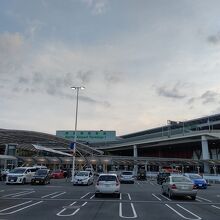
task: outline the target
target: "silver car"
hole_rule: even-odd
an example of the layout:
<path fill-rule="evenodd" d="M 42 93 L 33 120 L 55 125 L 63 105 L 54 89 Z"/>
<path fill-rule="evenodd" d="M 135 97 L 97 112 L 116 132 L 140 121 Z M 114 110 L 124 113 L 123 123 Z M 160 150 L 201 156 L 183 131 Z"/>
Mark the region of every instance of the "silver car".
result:
<path fill-rule="evenodd" d="M 120 176 L 120 182 L 123 183 L 130 183 L 134 184 L 134 176 L 132 171 L 123 171 Z"/>
<path fill-rule="evenodd" d="M 99 197 L 99 195 L 106 194 L 110 194 L 115 195 L 118 199 L 120 196 L 120 182 L 116 174 L 100 174 L 96 183 L 95 190 L 95 197 Z"/>
<path fill-rule="evenodd" d="M 77 173 L 74 177 L 73 181 L 73 185 L 89 185 L 93 184 L 94 178 L 93 174 L 89 171 L 81 171 Z"/>
<path fill-rule="evenodd" d="M 168 195 L 171 200 L 174 196 L 189 196 L 194 200 L 196 199 L 197 191 L 196 187 L 190 179 L 184 176 L 178 175 L 173 175 L 166 178 L 162 185 L 162 194 L 164 195 Z"/>

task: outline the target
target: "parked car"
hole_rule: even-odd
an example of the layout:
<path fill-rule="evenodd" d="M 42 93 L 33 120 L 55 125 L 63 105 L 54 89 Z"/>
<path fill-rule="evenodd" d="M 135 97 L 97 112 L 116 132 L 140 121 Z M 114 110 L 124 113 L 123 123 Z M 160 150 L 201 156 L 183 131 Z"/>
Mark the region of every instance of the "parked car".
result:
<path fill-rule="evenodd" d="M 120 182 L 116 174 L 100 174 L 96 183 L 95 188 L 95 197 L 97 197 L 103 194 L 110 194 L 115 195 L 118 199 L 120 196 Z"/>
<path fill-rule="evenodd" d="M 164 195 L 168 195 L 171 199 L 175 196 L 189 196 L 194 200 L 196 199 L 197 191 L 196 187 L 189 178 L 179 175 L 171 175 L 173 176 L 168 176 L 162 184 L 162 194 Z"/>
<path fill-rule="evenodd" d="M 34 184 L 50 184 L 50 171 L 47 169 L 38 169 L 33 177 L 32 177 L 31 182 L 32 186 Z"/>
<path fill-rule="evenodd" d="M 34 175 L 36 171 L 36 168 L 32 167 L 17 167 L 9 172 L 6 177 L 6 184 L 13 184 L 17 183 L 21 184 L 30 183 L 32 178 Z"/>
<path fill-rule="evenodd" d="M 120 178 L 120 182 L 123 183 L 130 183 L 134 184 L 134 176 L 132 171 L 124 171 L 122 172 L 121 173 Z"/>
<path fill-rule="evenodd" d="M 162 185 L 162 184 L 169 175 L 170 177 L 170 173 L 168 172 L 160 172 L 159 174 L 158 172 L 157 179 L 157 184 Z"/>
<path fill-rule="evenodd" d="M 93 184 L 94 178 L 94 174 L 93 176 L 92 172 L 88 171 L 79 171 L 74 177 L 73 181 L 73 185 L 89 185 Z"/>
<path fill-rule="evenodd" d="M 145 169 L 140 169 L 137 174 L 137 179 L 140 180 L 146 180 L 146 173 Z"/>
<path fill-rule="evenodd" d="M 54 170 L 56 171 L 52 171 L 51 176 L 51 178 L 58 179 L 64 178 L 64 171 L 62 170 Z"/>
<path fill-rule="evenodd" d="M 207 187 L 207 183 L 205 179 L 201 176 L 199 174 L 189 173 L 185 173 L 184 176 L 185 176 L 192 180 L 192 181 L 197 188 L 202 188 L 206 189 Z"/>

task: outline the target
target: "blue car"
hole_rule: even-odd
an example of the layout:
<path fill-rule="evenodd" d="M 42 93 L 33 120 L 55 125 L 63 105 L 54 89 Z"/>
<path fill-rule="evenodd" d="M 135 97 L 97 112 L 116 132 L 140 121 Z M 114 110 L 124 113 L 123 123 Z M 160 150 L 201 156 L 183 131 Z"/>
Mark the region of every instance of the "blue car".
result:
<path fill-rule="evenodd" d="M 189 178 L 191 179 L 191 180 L 197 188 L 207 189 L 205 188 L 207 188 L 207 183 L 205 179 L 201 176 L 198 174 L 185 173 L 184 175 Z"/>

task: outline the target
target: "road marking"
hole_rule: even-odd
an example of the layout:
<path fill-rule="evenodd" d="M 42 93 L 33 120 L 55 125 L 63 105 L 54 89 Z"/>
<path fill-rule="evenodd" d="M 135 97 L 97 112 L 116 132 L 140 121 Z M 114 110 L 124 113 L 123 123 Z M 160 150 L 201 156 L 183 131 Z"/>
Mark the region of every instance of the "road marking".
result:
<path fill-rule="evenodd" d="M 154 186 L 154 183 L 150 182 L 149 183 Z"/>
<path fill-rule="evenodd" d="M 20 191 L 22 192 L 13 193 L 2 196 L 2 198 L 13 196 L 18 195 L 25 193 L 27 192 L 25 191 Z"/>
<path fill-rule="evenodd" d="M 196 201 L 200 202 L 204 202 L 202 200 L 198 199 L 196 199 Z"/>
<path fill-rule="evenodd" d="M 0 192 L 4 192 L 4 190 L 0 190 Z"/>
<path fill-rule="evenodd" d="M 162 200 L 154 194 L 152 192 L 152 196 L 153 196 L 160 201 Z"/>
<path fill-rule="evenodd" d="M 220 207 L 214 205 L 210 205 L 213 207 L 217 209 L 220 209 Z"/>
<path fill-rule="evenodd" d="M 122 213 L 122 203 L 120 203 L 119 206 L 119 216 L 122 218 L 137 218 L 137 214 L 134 207 L 133 203 L 130 203 L 132 209 L 133 215 L 134 216 L 123 216 Z"/>
<path fill-rule="evenodd" d="M 20 194 L 12 196 L 10 197 L 14 198 L 25 195 L 30 194 L 35 192 L 36 191 L 32 191 L 28 192 L 24 192 Z"/>
<path fill-rule="evenodd" d="M 196 215 L 183 207 L 179 205 L 179 207 L 183 209 L 189 213 L 196 217 L 197 218 L 188 218 L 186 217 L 176 210 L 169 205 L 167 204 L 165 204 L 165 205 L 177 214 L 181 217 L 185 219 L 192 220 L 201 220 L 202 218 Z"/>
<path fill-rule="evenodd" d="M 161 194 L 159 195 L 161 196 L 169 201 L 173 201 L 172 200 Z"/>
<path fill-rule="evenodd" d="M 94 195 L 93 195 L 89 198 L 92 199 L 96 196 Z"/>
<path fill-rule="evenodd" d="M 15 205 L 16 206 L 13 206 L 0 210 L 0 213 L 7 210 L 20 206 L 21 206 L 28 203 L 32 202 L 32 200 L 29 201 Z"/>
<path fill-rule="evenodd" d="M 53 192 L 55 193 L 48 194 L 44 196 L 40 197 L 42 198 L 45 198 L 58 193 L 60 192 Z"/>
<path fill-rule="evenodd" d="M 62 217 L 66 217 L 75 215 L 79 211 L 81 207 L 84 207 L 87 203 L 88 202 L 84 202 L 80 207 L 78 206 L 76 206 L 77 208 L 75 211 L 69 214 L 61 214 L 64 212 L 68 209 L 72 208 L 70 207 L 72 206 L 77 203 L 76 202 L 76 201 L 72 203 L 68 206 L 64 207 L 61 211 L 56 214 L 58 216 Z M 73 208 L 74 210 L 74 207 Z"/>
<path fill-rule="evenodd" d="M 90 194 L 90 192 L 87 193 L 81 197 L 79 198 L 82 199 L 86 197 L 86 196 Z"/>
<path fill-rule="evenodd" d="M 197 198 L 201 199 L 205 201 L 212 202 L 211 200 L 206 199 L 202 197 L 197 196 Z"/>
<path fill-rule="evenodd" d="M 57 197 L 66 193 L 67 192 L 63 192 L 61 193 L 60 193 L 51 197 L 52 199 Z"/>
<path fill-rule="evenodd" d="M 82 207 L 86 205 L 88 203 L 86 202 L 82 204 Z"/>
<path fill-rule="evenodd" d="M 120 201 L 122 198 L 122 193 L 120 193 Z"/>
<path fill-rule="evenodd" d="M 8 215 L 13 214 L 20 211 L 33 206 L 39 204 L 43 202 L 44 201 L 39 201 L 37 202 L 32 204 L 19 209 L 15 210 L 11 212 L 5 213 L 0 213 L 0 215 Z M 20 204 L 19 204 L 20 206 L 22 205 Z M 12 209 L 12 207 L 9 208 Z"/>
<path fill-rule="evenodd" d="M 190 211 L 182 206 L 178 204 L 176 204 L 176 205 L 184 210 L 194 216 L 198 219 L 202 219 L 202 218 L 195 214 Z"/>
<path fill-rule="evenodd" d="M 129 200 L 131 200 L 131 197 L 129 193 L 127 193 Z"/>

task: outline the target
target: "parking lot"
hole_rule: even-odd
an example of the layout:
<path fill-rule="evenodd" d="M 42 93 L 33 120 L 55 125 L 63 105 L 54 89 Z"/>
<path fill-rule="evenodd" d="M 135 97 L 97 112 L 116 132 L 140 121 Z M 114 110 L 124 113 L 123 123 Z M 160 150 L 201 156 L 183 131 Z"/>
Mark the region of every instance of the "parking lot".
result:
<path fill-rule="evenodd" d="M 37 185 L 5 185 L 4 182 L 0 182 L 0 220 L 7 219 L 14 219 L 18 220 L 31 219 L 41 220 L 46 219 L 99 219 L 97 220 L 128 219 L 187 219 L 191 220 L 208 219 L 212 220 L 219 219 L 220 213 L 220 185 L 216 184 L 211 185 L 205 190 L 198 190 L 197 198 L 194 202 L 189 198 L 176 198 L 172 200 L 161 194 L 161 186 L 157 185 L 156 181 L 152 180 L 140 181 L 135 181 L 135 184 L 121 184 L 121 191 L 120 198 L 116 198 L 108 196 L 104 196 L 100 198 L 95 198 L 94 193 L 94 185 L 88 186 L 73 186 L 71 182 L 67 182 L 63 179 L 52 180 L 50 185 L 45 185 L 41 186 Z"/>

